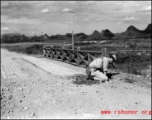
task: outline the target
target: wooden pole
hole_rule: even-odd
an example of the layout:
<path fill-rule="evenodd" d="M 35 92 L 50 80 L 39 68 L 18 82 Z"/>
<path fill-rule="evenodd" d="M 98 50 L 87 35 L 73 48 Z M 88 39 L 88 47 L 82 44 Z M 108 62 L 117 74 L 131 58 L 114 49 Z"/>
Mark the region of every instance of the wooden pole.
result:
<path fill-rule="evenodd" d="M 104 48 L 104 53 L 107 58 L 107 48 Z"/>
<path fill-rule="evenodd" d="M 101 48 L 101 55 L 107 57 L 107 48 Z"/>
<path fill-rule="evenodd" d="M 80 51 L 80 47 L 77 47 L 77 50 Z"/>
<path fill-rule="evenodd" d="M 64 49 L 64 45 L 63 44 L 62 49 Z"/>
<path fill-rule="evenodd" d="M 72 48 L 74 51 L 74 25 L 73 14 L 72 15 Z"/>

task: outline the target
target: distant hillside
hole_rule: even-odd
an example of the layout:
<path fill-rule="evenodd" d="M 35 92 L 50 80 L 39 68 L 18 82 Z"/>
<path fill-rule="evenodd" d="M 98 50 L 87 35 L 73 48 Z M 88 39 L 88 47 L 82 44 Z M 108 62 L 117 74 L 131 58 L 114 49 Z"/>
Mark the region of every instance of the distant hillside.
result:
<path fill-rule="evenodd" d="M 150 38 L 151 36 L 151 24 L 149 24 L 146 28 L 145 30 L 140 30 L 134 26 L 132 25 L 127 28 L 125 32 L 124 30 L 124 32 L 115 34 L 110 31 L 111 30 L 106 29 L 101 31 L 101 34 L 99 31 L 95 30 L 92 34 L 88 35 L 89 36 L 85 39 L 88 40 L 107 40 L 114 39 L 112 40 L 119 39 L 130 39 L 134 38 L 132 39 L 137 38 Z"/>
<path fill-rule="evenodd" d="M 149 24 L 145 30 L 142 32 L 145 34 L 151 34 L 151 24 Z"/>
<path fill-rule="evenodd" d="M 132 26 L 129 26 L 125 32 L 116 34 L 113 38 L 114 39 L 123 39 L 130 38 L 134 38 L 140 35 L 141 34 L 140 30 L 139 30 L 135 27 L 131 25 Z"/>
<path fill-rule="evenodd" d="M 101 32 L 101 37 L 100 35 L 101 39 L 110 39 L 116 35 L 107 29 L 102 31 Z"/>
<path fill-rule="evenodd" d="M 151 33 L 151 24 L 149 24 L 145 30 L 140 30 L 133 26 L 134 25 L 129 26 L 125 32 L 119 33 L 115 35 L 112 39 L 120 39 L 135 38 L 150 37 Z"/>
<path fill-rule="evenodd" d="M 101 36 L 99 31 L 95 30 L 92 34 L 87 37 L 86 40 L 100 40 Z"/>
<path fill-rule="evenodd" d="M 115 34 L 110 31 L 107 29 L 102 31 L 101 30 L 101 34 L 99 31 L 95 30 L 92 34 L 88 36 L 87 40 L 104 40 L 111 39 Z"/>
<path fill-rule="evenodd" d="M 84 34 L 86 33 L 78 33 L 74 34 L 74 40 L 77 41 L 82 41 L 103 40 L 116 40 L 137 38 L 151 38 L 151 24 L 147 24 L 149 25 L 143 30 L 140 30 L 134 26 L 132 25 L 127 28 L 125 32 L 115 34 L 111 32 L 111 31 L 107 29 L 103 30 L 100 32 L 96 30 L 91 34 L 89 35 Z M 7 43 L 11 43 L 23 41 L 43 41 L 48 40 L 46 41 L 57 40 L 70 40 L 72 39 L 72 35 L 71 33 L 67 33 L 64 35 L 56 34 L 58 35 L 52 35 L 50 36 L 46 34 L 45 35 L 35 36 L 26 36 L 20 33 L 9 33 L 1 35 L 1 42 Z"/>
<path fill-rule="evenodd" d="M 128 27 L 126 31 L 127 33 L 128 31 L 139 32 L 140 34 L 141 31 L 132 25 Z"/>

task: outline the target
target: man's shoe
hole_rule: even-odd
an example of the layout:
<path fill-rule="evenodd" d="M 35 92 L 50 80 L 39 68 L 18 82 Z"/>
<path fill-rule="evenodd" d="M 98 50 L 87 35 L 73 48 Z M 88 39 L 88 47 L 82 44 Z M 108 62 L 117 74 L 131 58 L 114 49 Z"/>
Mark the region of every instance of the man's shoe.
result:
<path fill-rule="evenodd" d="M 85 79 L 88 80 L 93 80 L 95 79 L 91 76 L 89 76 Z"/>

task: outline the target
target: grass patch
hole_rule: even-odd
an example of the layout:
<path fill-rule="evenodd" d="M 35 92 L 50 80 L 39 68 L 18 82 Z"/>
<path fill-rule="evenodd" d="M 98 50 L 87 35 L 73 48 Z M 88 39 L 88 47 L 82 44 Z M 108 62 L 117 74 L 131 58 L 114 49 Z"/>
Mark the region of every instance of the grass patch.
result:
<path fill-rule="evenodd" d="M 7 49 L 8 51 L 13 52 L 22 53 L 26 53 L 26 47 L 24 46 L 2 46 L 1 48 Z"/>
<path fill-rule="evenodd" d="M 74 84 L 81 85 L 89 85 L 100 84 L 100 81 L 94 80 L 89 80 L 91 79 L 87 80 L 87 75 L 76 75 L 69 77 L 74 80 L 72 81 Z"/>
<path fill-rule="evenodd" d="M 125 78 L 125 82 L 130 83 L 132 83 L 137 82 L 137 81 L 131 78 Z"/>
<path fill-rule="evenodd" d="M 151 54 L 148 55 L 143 53 L 139 54 L 136 52 L 132 52 L 127 53 L 118 53 L 116 54 L 117 58 L 117 59 L 116 63 L 118 68 L 123 72 L 124 72 L 137 75 L 142 75 L 141 71 L 148 68 L 149 65 L 151 65 Z"/>
<path fill-rule="evenodd" d="M 12 52 L 22 53 L 27 54 L 42 54 L 43 45 L 35 44 L 36 45 L 28 46 L 21 46 L 15 45 L 17 46 L 2 46 L 2 48 L 4 48 Z"/>
<path fill-rule="evenodd" d="M 44 45 L 40 45 L 36 44 L 37 45 L 30 46 L 26 48 L 26 53 L 29 54 L 42 54 L 43 46 Z"/>
<path fill-rule="evenodd" d="M 117 59 L 116 63 L 120 64 L 125 63 L 135 63 L 133 62 L 137 63 L 141 63 L 149 61 L 151 61 L 151 54 L 148 55 L 144 53 L 138 54 L 139 53 L 134 51 L 132 52 L 124 53 L 120 53 L 120 52 L 116 54 L 117 58 Z"/>

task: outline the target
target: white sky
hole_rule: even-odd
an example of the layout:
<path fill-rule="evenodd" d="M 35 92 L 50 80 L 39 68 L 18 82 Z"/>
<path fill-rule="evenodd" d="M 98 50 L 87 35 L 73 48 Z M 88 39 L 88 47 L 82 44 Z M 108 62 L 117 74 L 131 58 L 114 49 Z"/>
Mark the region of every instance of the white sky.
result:
<path fill-rule="evenodd" d="M 35 34 L 40 36 L 41 32 L 46 33 L 49 35 L 71 33 L 72 29 L 72 14 L 74 19 L 74 29 L 75 33 L 82 32 L 87 34 L 91 34 L 95 30 L 101 31 L 105 29 L 109 29 L 112 33 L 122 32 L 126 30 L 130 25 L 133 25 L 139 29 L 145 29 L 150 22 L 151 24 L 151 1 L 1 1 L 1 34 L 6 33 L 13 32 L 22 33 L 26 35 L 33 35 Z M 68 13 L 69 9 L 75 11 L 75 13 Z"/>

